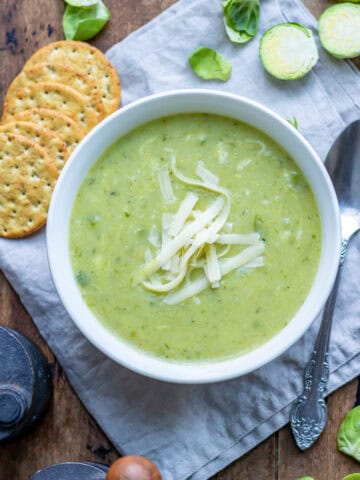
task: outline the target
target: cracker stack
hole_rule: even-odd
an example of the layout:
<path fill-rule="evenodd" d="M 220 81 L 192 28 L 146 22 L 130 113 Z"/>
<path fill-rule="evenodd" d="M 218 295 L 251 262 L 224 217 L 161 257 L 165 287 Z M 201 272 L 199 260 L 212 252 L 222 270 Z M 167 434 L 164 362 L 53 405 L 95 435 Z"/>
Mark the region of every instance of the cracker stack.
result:
<path fill-rule="evenodd" d="M 23 237 L 32 233 L 44 225 L 47 217 L 47 212 L 55 182 L 70 154 L 80 140 L 99 122 L 118 108 L 120 101 L 120 83 L 116 71 L 101 51 L 83 42 L 67 41 L 59 41 L 48 45 L 37 51 L 25 65 L 22 72 L 14 79 L 6 94 L 0 128 L 0 175 L 3 180 L 0 185 L 0 236 L 11 238 Z"/>

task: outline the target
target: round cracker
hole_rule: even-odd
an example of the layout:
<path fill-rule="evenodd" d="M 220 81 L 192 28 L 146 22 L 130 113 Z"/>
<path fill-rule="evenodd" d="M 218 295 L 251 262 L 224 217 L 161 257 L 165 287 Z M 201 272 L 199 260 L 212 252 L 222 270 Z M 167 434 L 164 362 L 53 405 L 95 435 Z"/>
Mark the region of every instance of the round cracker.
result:
<path fill-rule="evenodd" d="M 6 121 L 12 116 L 24 110 L 34 108 L 50 108 L 61 112 L 71 117 L 79 126 L 86 133 L 92 129 L 98 122 L 96 113 L 88 102 L 88 98 L 82 95 L 70 87 L 57 83 L 45 82 L 41 82 L 36 84 L 31 84 L 28 88 L 14 92 L 13 96 L 6 96 L 4 106 L 2 121 Z"/>
<path fill-rule="evenodd" d="M 91 99 L 91 104 L 97 113 L 99 122 L 105 117 L 105 111 L 101 96 L 100 91 L 94 80 L 88 77 L 78 69 L 66 65 L 58 64 L 39 63 L 29 67 L 24 70 L 14 79 L 9 88 L 6 95 L 12 96 L 18 90 L 26 89 L 31 83 L 48 82 L 54 82 L 63 84 L 73 88 L 83 95 Z"/>
<path fill-rule="evenodd" d="M 117 72 L 110 62 L 102 52 L 96 48 L 86 43 L 77 41 L 67 41 L 66 40 L 51 43 L 40 49 L 27 61 L 24 68 L 25 70 L 38 63 L 60 63 L 66 65 L 72 66 L 84 72 L 100 86 L 102 98 L 107 116 L 118 109 L 120 103 L 121 93 L 120 81 Z"/>
<path fill-rule="evenodd" d="M 68 116 L 54 110 L 42 108 L 32 108 L 34 109 L 25 110 L 14 115 L 10 120 L 29 122 L 33 122 L 54 133 L 64 142 L 69 152 L 72 152 L 83 137 L 83 132 L 73 120 Z"/>
<path fill-rule="evenodd" d="M 0 236 L 11 238 L 23 237 L 32 233 L 42 227 L 46 221 L 48 208 L 54 186 L 56 181 L 57 171 L 43 148 L 24 137 L 8 133 L 0 133 L 0 173 L 2 181 L 0 183 Z"/>
<path fill-rule="evenodd" d="M 60 173 L 70 154 L 66 147 L 65 143 L 58 137 L 50 131 L 32 122 L 12 121 L 0 125 L 0 133 L 11 133 L 25 137 L 41 146 L 46 152 L 48 156 L 54 163 L 59 174 Z"/>

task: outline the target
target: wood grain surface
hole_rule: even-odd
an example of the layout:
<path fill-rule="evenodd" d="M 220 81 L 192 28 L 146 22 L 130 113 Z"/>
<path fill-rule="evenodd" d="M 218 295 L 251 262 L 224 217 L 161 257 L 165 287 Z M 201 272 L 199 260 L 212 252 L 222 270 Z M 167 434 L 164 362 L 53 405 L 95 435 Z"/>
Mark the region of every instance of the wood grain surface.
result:
<path fill-rule="evenodd" d="M 37 470 L 55 462 L 85 460 L 109 464 L 117 457 L 117 453 L 79 401 L 67 381 L 63 371 L 40 336 L 29 316 L 5 278 L 0 273 L 0 324 L 17 329 L 35 341 L 53 365 L 54 393 L 49 410 L 36 428 L 24 438 L 5 445 L 0 445 L 0 480 L 25 480 Z M 316 445 L 306 453 L 300 453 L 295 447 L 288 426 L 274 435 L 245 456 L 215 476 L 213 480 L 294 480 L 300 476 L 311 475 L 317 480 L 339 480 L 345 475 L 360 470 L 360 465 L 338 452 L 335 439 L 339 422 L 355 402 L 356 382 L 352 382 L 332 395 L 329 400 L 329 424 Z M 39 47 L 62 37 L 61 21 L 64 5 L 61 0 L 0 0 L 0 106 L 10 81 L 18 74 L 27 58 Z M 151 19 L 172 4 L 175 0 L 105 0 L 113 15 L 106 29 L 92 43 L 101 49 L 105 50 Z M 306 4 L 316 17 L 330 4 L 327 0 L 305 0 Z M 356 65 L 360 67 L 358 59 Z"/>

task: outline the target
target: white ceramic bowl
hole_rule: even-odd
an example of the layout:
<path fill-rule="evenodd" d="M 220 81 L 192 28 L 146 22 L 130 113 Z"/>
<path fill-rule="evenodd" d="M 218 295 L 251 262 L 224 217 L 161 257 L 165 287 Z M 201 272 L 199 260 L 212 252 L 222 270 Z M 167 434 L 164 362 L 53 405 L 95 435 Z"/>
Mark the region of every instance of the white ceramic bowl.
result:
<path fill-rule="evenodd" d="M 234 95 L 205 90 L 187 90 L 163 93 L 142 99 L 122 108 L 106 119 L 87 135 L 73 153 L 58 181 L 51 202 L 47 226 L 48 257 L 53 278 L 60 297 L 66 309 L 81 332 L 99 349 L 116 362 L 144 375 L 166 381 L 184 383 L 203 383 L 223 380 L 239 376 L 252 371 L 276 358 L 298 340 L 311 324 L 324 304 L 334 281 L 339 259 L 340 243 L 340 232 L 338 204 L 331 182 L 321 161 L 306 140 L 286 121 L 268 109 L 250 100 Z M 285 149 L 300 167 L 312 188 L 320 213 L 322 229 L 322 251 L 318 270 L 311 289 L 303 305 L 285 328 L 263 345 L 250 352 L 231 359 L 189 363 L 173 362 L 157 358 L 137 349 L 113 334 L 96 318 L 83 299 L 72 270 L 69 252 L 69 223 L 73 203 L 81 183 L 91 166 L 109 145 L 135 127 L 160 117 L 184 112 L 203 112 L 217 114 L 237 119 L 253 126 L 266 133 Z"/>

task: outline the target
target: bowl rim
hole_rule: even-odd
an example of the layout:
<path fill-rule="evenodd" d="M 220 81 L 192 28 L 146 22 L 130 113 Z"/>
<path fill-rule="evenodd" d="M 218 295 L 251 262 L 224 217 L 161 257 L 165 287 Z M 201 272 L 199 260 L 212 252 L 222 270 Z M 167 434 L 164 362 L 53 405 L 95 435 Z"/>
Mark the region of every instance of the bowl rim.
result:
<path fill-rule="evenodd" d="M 321 310 L 324 305 L 333 285 L 339 264 L 341 237 L 339 208 L 334 188 L 327 172 L 319 157 L 306 139 L 284 119 L 267 107 L 253 100 L 234 94 L 208 89 L 182 89 L 158 93 L 137 100 L 121 108 L 102 121 L 83 139 L 72 153 L 58 180 L 50 203 L 46 233 L 48 261 L 52 278 L 59 296 L 67 312 L 76 326 L 89 341 L 109 358 L 121 365 L 137 373 L 159 380 L 175 383 L 210 383 L 222 381 L 241 376 L 254 371 L 278 357 L 292 346 L 306 332 Z M 326 276 L 323 274 L 323 283 L 318 286 L 318 303 L 311 308 L 312 314 L 305 318 L 302 323 L 298 322 L 291 336 L 286 336 L 285 333 L 298 317 L 303 305 L 296 313 L 285 327 L 263 344 L 250 351 L 230 358 L 191 362 L 172 361 L 159 358 L 139 349 L 117 336 L 102 324 L 90 310 L 82 297 L 82 306 L 90 312 L 99 330 L 93 333 L 79 317 L 78 310 L 71 300 L 62 281 L 62 264 L 55 246 L 59 227 L 57 214 L 61 209 L 61 193 L 65 182 L 76 161 L 88 144 L 118 118 L 126 117 L 127 113 L 156 102 L 185 96 L 202 97 L 234 102 L 255 110 L 271 119 L 292 137 L 307 153 L 322 178 L 324 188 L 330 201 L 328 207 L 332 221 L 333 239 L 332 257 L 327 259 Z M 322 266 L 322 252 L 315 278 L 310 291 L 305 300 L 305 304 L 315 286 L 321 266 L 324 274 L 324 266 Z M 128 359 L 126 353 L 133 353 L 139 360 L 134 363 L 134 358 Z M 100 329 L 104 335 L 106 330 L 108 343 L 101 340 Z M 87 172 L 99 155 L 87 165 Z M 319 210 L 321 222 L 323 221 L 317 197 L 316 202 Z M 153 118 L 161 118 L 170 115 L 165 113 Z M 137 126 L 148 123 L 148 121 L 138 121 Z M 279 140 L 273 139 L 283 148 L 287 150 Z M 102 148 L 104 152 L 114 140 Z M 77 184 L 77 193 L 84 177 Z M 68 240 L 69 223 L 65 229 Z M 116 351 L 112 350 L 115 345 L 119 347 Z M 253 126 L 259 130 L 264 131 L 261 127 Z M 202 111 L 195 108 L 193 113 Z M 322 250 L 325 244 L 322 238 Z M 137 127 L 126 130 L 130 131 Z"/>

